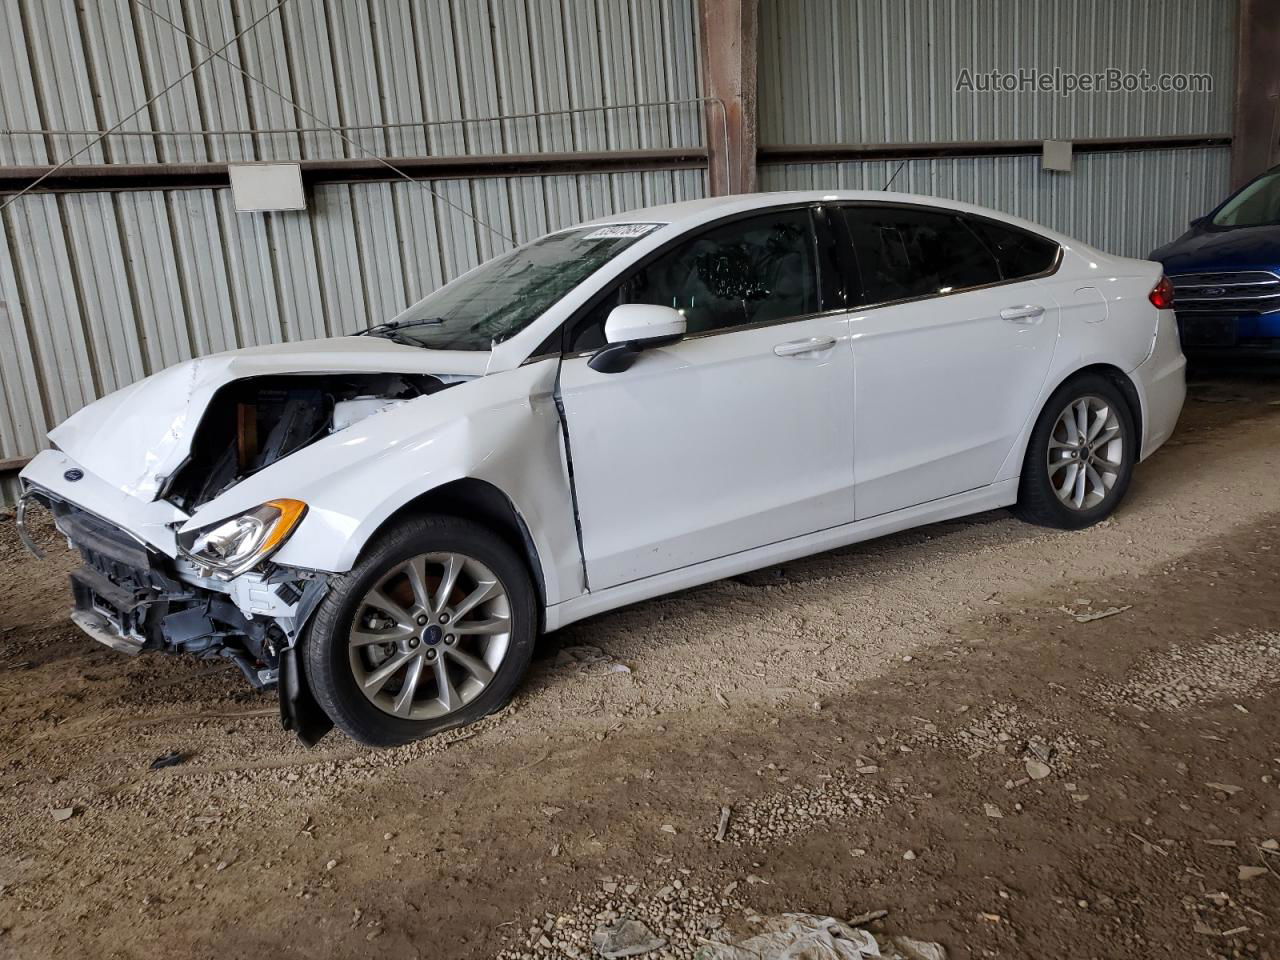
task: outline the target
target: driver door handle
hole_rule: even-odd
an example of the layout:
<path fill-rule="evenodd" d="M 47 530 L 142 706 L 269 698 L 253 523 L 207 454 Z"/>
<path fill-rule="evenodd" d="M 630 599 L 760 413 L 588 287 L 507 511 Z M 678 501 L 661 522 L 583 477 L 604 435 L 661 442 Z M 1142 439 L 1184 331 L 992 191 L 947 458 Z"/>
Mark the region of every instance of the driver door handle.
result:
<path fill-rule="evenodd" d="M 1000 311 L 1000 315 L 1004 320 L 1016 323 L 1028 324 L 1033 323 L 1044 313 L 1044 307 L 1039 305 L 1029 305 L 1011 306 Z"/>
<path fill-rule="evenodd" d="M 820 336 L 787 342 L 776 345 L 773 352 L 780 357 L 789 357 L 826 350 L 835 345 L 835 338 L 827 336 Z"/>

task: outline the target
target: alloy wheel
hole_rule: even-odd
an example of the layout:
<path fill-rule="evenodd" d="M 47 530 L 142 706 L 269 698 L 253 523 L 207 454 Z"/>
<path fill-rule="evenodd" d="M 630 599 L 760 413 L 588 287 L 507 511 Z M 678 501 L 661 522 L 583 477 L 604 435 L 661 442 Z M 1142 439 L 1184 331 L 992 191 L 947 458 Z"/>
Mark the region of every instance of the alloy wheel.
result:
<path fill-rule="evenodd" d="M 353 678 L 364 696 L 386 714 L 409 720 L 438 719 L 473 701 L 490 683 L 504 660 L 512 636 L 511 607 L 505 586 L 488 567 L 471 557 L 456 553 L 427 553 L 409 559 L 384 574 L 358 603 L 349 636 L 349 656 Z"/>
<path fill-rule="evenodd" d="M 1098 396 L 1090 395 L 1072 400 L 1060 413 L 1049 438 L 1047 453 L 1047 467 L 1050 485 L 1059 500 L 1070 509 L 1078 511 L 1090 510 L 1102 504 L 1110 495 L 1121 474 L 1126 454 L 1124 431 L 1116 411 L 1110 403 Z"/>

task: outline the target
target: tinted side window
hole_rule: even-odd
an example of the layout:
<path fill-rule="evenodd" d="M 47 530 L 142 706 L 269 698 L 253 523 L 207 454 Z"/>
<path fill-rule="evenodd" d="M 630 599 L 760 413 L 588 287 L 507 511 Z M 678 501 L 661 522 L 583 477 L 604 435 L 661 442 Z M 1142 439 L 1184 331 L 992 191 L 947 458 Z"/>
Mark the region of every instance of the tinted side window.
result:
<path fill-rule="evenodd" d="M 998 282 L 1001 278 L 995 258 L 980 238 L 956 214 L 903 207 L 848 207 L 845 214 L 857 255 L 863 287 L 861 303 L 876 303 L 931 295 Z"/>
<path fill-rule="evenodd" d="M 673 307 L 685 315 L 689 335 L 746 324 L 765 322 L 819 312 L 815 238 L 808 209 L 779 211 L 731 222 L 699 234 L 634 271 L 571 331 L 567 348 L 571 353 L 593 349 L 604 344 L 603 325 L 611 308 L 622 303 L 648 303 Z"/>
<path fill-rule="evenodd" d="M 984 220 L 965 218 L 967 223 L 983 238 L 996 257 L 1003 279 L 1014 280 L 1044 273 L 1051 268 L 1058 254 L 1058 244 L 1054 241 L 1015 228 Z"/>

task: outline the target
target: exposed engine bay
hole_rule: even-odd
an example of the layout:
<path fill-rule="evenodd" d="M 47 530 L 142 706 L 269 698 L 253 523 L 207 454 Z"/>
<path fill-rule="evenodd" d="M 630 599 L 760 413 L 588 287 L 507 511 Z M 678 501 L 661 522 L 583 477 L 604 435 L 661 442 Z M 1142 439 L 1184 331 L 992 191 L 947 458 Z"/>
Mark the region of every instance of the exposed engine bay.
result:
<path fill-rule="evenodd" d="M 273 375 L 236 380 L 220 389 L 209 405 L 194 436 L 188 461 L 172 475 L 162 492 L 165 499 L 189 513 L 242 480 L 318 440 L 377 413 L 439 391 L 465 378 L 414 374 L 345 374 Z"/>
<path fill-rule="evenodd" d="M 233 577 L 219 576 L 182 552 L 171 558 L 124 530 L 49 491 L 33 486 L 25 497 L 51 509 L 58 529 L 85 561 L 70 577 L 75 603 L 72 620 L 93 638 L 125 654 L 152 651 L 231 659 L 256 689 L 279 687 L 283 725 L 311 744 L 332 726 L 307 692 L 294 649 L 310 616 L 328 590 L 328 575 L 272 565 L 267 559 Z M 464 376 L 380 373 L 279 374 L 234 380 L 216 392 L 196 429 L 189 457 L 164 486 L 161 497 L 187 515 L 243 480 L 315 442 L 367 418 L 471 378 Z"/>

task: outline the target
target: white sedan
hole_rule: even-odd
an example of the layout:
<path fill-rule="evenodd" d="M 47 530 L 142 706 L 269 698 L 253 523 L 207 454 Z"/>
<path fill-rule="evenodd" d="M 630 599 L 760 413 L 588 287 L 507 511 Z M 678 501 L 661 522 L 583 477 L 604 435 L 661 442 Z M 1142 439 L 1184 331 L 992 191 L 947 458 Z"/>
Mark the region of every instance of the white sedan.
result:
<path fill-rule="evenodd" d="M 43 502 L 85 562 L 73 575 L 74 619 L 90 635 L 124 652 L 155 650 L 232 658 L 257 687 L 278 687 L 284 723 L 310 744 L 335 725 L 367 745 L 394 745 L 473 721 L 501 707 L 515 692 L 538 634 L 625 604 L 910 527 L 1006 506 L 1033 523 L 1080 529 L 1109 515 L 1124 496 L 1134 467 L 1170 436 L 1184 400 L 1184 370 L 1168 283 L 1156 263 L 1111 256 L 1036 225 L 967 204 L 882 192 L 752 194 L 653 207 L 554 232 L 475 268 L 389 321 L 355 336 L 234 351 L 180 364 L 89 405 L 49 434 L 54 445 L 26 467 L 24 503 Z"/>

